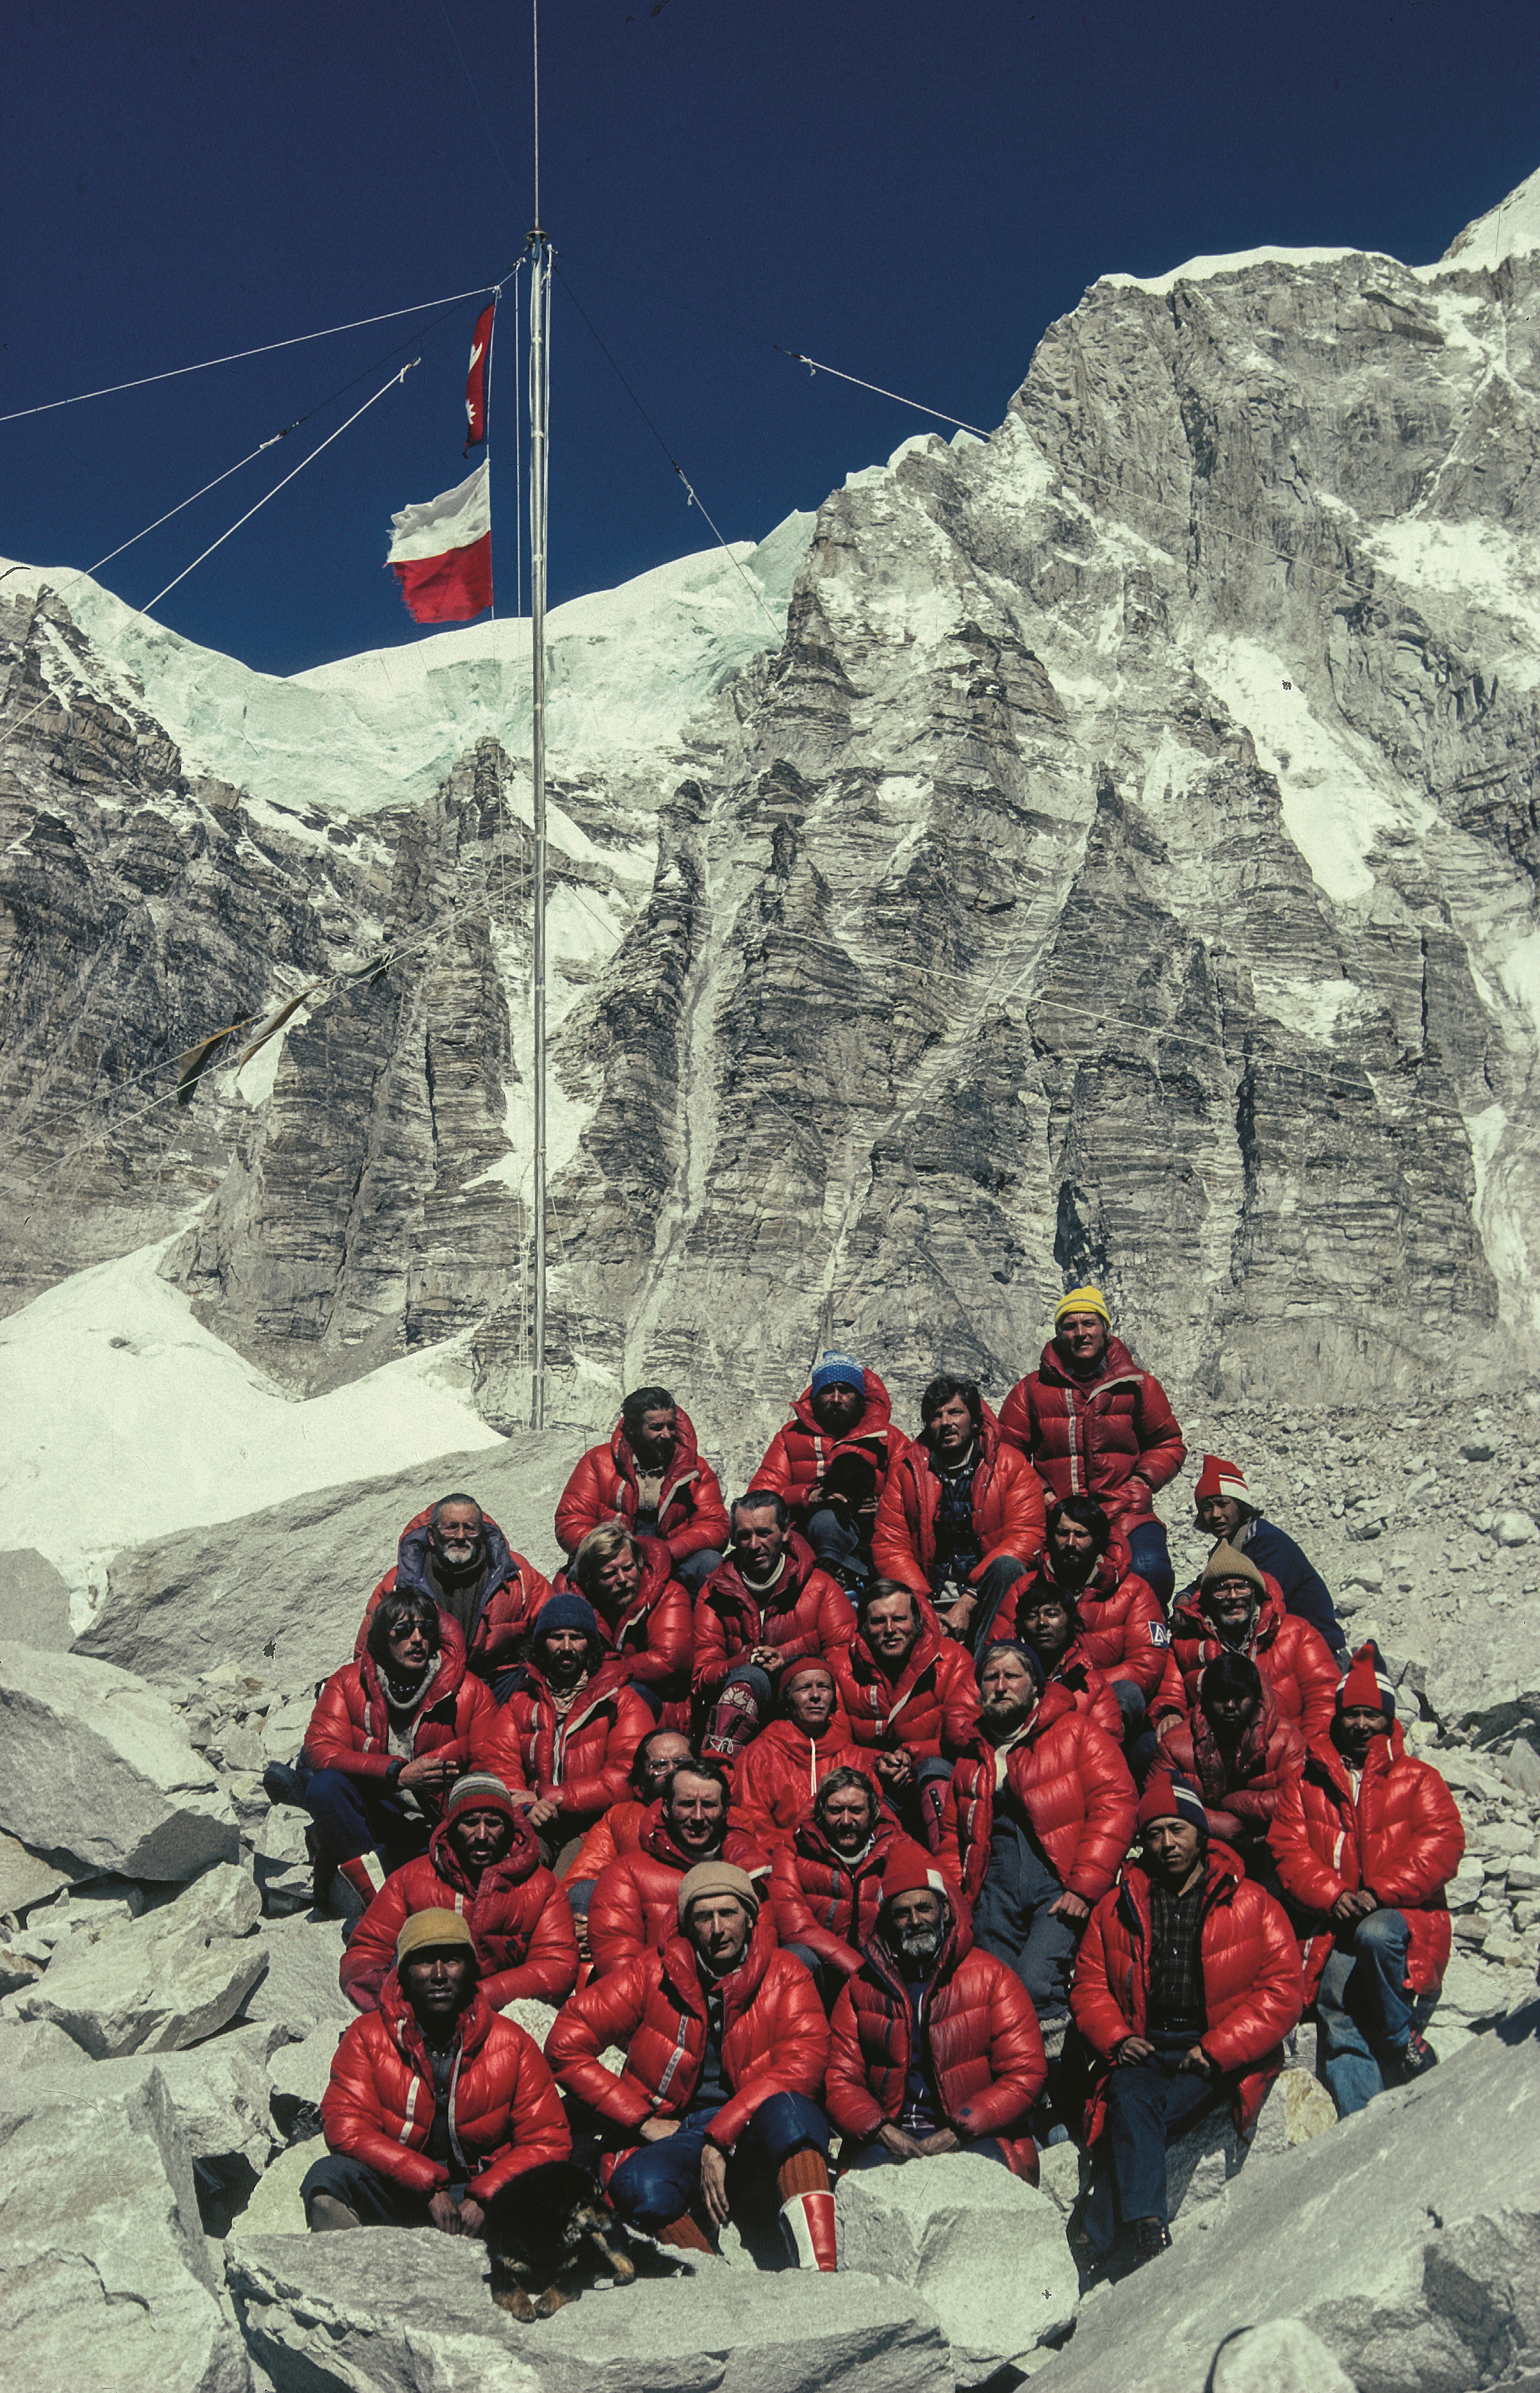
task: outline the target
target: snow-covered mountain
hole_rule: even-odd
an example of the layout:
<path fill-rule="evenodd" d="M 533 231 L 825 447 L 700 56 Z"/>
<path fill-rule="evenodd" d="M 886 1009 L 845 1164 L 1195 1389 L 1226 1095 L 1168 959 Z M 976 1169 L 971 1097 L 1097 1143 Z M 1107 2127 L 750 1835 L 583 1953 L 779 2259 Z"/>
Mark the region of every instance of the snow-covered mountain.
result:
<path fill-rule="evenodd" d="M 821 1335 L 868 1353 L 907 1394 L 938 1359 L 973 1367 L 997 1393 L 1031 1360 L 1064 1274 L 1096 1273 L 1141 1348 L 1177 1382 L 1324 1397 L 1530 1365 L 1535 1353 L 1540 1149 L 1532 1089 L 1540 1039 L 1535 767 L 1540 580 L 1535 565 L 1540 176 L 1420 268 L 1350 250 L 1202 258 L 1151 281 L 1108 276 L 1048 333 L 992 438 L 916 439 L 754 549 L 684 560 L 554 619 L 554 1323 L 560 1415 L 600 1420 L 625 1382 L 662 1375 L 751 1443 Z M 6 1097 L 12 1120 L 3 1270 L 13 1306 L 72 1271 L 181 1232 L 165 1263 L 214 1331 L 291 1385 L 318 1393 L 449 1336 L 465 1341 L 482 1417 L 510 1426 L 528 1405 L 529 903 L 527 630 L 501 623 L 272 681 L 149 626 L 78 575 L 33 569 L 0 583 Z M 388 948 L 379 978 L 333 987 L 241 1076 L 216 1069 L 185 1112 L 169 1100 L 168 1062 L 211 1030 Z"/>

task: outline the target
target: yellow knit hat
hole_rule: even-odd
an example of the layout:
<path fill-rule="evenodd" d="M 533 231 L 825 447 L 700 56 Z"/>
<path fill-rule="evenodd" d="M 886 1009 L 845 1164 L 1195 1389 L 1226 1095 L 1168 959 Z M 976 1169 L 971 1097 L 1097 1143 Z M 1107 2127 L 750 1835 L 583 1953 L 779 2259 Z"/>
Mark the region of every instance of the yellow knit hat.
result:
<path fill-rule="evenodd" d="M 1053 1325 L 1056 1331 L 1066 1314 L 1090 1313 L 1099 1315 L 1110 1329 L 1111 1317 L 1104 1299 L 1099 1289 L 1089 1286 L 1067 1291 L 1057 1303 L 1053 1316 Z"/>
<path fill-rule="evenodd" d="M 397 1968 L 414 1952 L 463 1947 L 475 1956 L 474 1936 L 463 1915 L 447 1908 L 430 1908 L 410 1915 L 404 1922 L 397 1939 Z"/>

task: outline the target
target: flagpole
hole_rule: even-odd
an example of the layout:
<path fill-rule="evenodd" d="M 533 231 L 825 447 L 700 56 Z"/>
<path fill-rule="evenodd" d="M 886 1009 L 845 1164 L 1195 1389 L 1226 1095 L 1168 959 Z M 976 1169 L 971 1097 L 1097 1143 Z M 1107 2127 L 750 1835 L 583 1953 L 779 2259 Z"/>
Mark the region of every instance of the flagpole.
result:
<path fill-rule="evenodd" d="M 545 623 L 547 539 L 549 360 L 546 342 L 551 249 L 540 221 L 539 171 L 538 0 L 532 0 L 534 55 L 534 222 L 529 237 L 532 266 L 530 302 L 530 556 L 532 724 L 532 819 L 534 846 L 532 978 L 534 1105 L 533 1123 L 533 1312 L 531 1360 L 530 1424 L 535 1430 L 545 1427 L 546 1371 L 546 951 Z"/>

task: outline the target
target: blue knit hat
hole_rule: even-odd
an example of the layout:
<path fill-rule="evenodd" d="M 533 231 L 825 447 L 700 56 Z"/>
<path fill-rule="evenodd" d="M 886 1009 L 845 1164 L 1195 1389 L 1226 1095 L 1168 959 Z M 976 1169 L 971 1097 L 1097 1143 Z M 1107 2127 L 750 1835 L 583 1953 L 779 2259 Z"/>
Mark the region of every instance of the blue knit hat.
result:
<path fill-rule="evenodd" d="M 542 1607 L 534 1622 L 531 1642 L 537 1645 L 550 1631 L 565 1629 L 576 1629 L 595 1640 L 602 1638 L 596 1612 L 586 1600 L 575 1593 L 558 1593 L 551 1596 Z"/>
<path fill-rule="evenodd" d="M 830 1350 L 825 1350 L 811 1375 L 810 1394 L 816 1396 L 825 1389 L 834 1385 L 849 1386 L 864 1398 L 867 1393 L 866 1375 L 863 1367 L 854 1357 Z"/>
<path fill-rule="evenodd" d="M 993 1641 L 981 1650 L 975 1660 L 975 1680 L 981 1684 L 983 1672 L 986 1664 L 1000 1654 L 1009 1653 L 1018 1655 L 1026 1667 L 1040 1695 L 1046 1683 L 1046 1677 L 1041 1658 L 1031 1646 L 1018 1640 L 1006 1639 Z"/>

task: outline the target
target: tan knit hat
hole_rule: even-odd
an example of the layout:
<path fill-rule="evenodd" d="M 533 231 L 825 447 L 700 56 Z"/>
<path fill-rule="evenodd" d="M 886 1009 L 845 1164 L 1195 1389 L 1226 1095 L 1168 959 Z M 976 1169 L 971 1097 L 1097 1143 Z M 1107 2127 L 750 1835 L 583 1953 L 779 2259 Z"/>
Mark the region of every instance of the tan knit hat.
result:
<path fill-rule="evenodd" d="M 398 1969 L 408 1956 L 422 1950 L 465 1949 L 474 1958 L 476 1950 L 472 1932 L 464 1917 L 458 1912 L 446 1908 L 430 1908 L 409 1915 L 398 1933 L 396 1955 Z"/>
<path fill-rule="evenodd" d="M 1244 1579 L 1253 1587 L 1260 1599 L 1266 1591 L 1262 1575 L 1245 1554 L 1221 1538 L 1213 1548 L 1202 1576 L 1200 1592 L 1205 1594 L 1220 1580 L 1233 1577 Z"/>
<path fill-rule="evenodd" d="M 686 1872 L 680 1884 L 677 1900 L 677 1914 L 681 1929 L 686 1926 L 691 1906 L 698 1900 L 710 1895 L 731 1894 L 743 1904 L 751 1921 L 757 1917 L 760 1901 L 750 1876 L 740 1868 L 719 1859 L 703 1861 Z"/>

